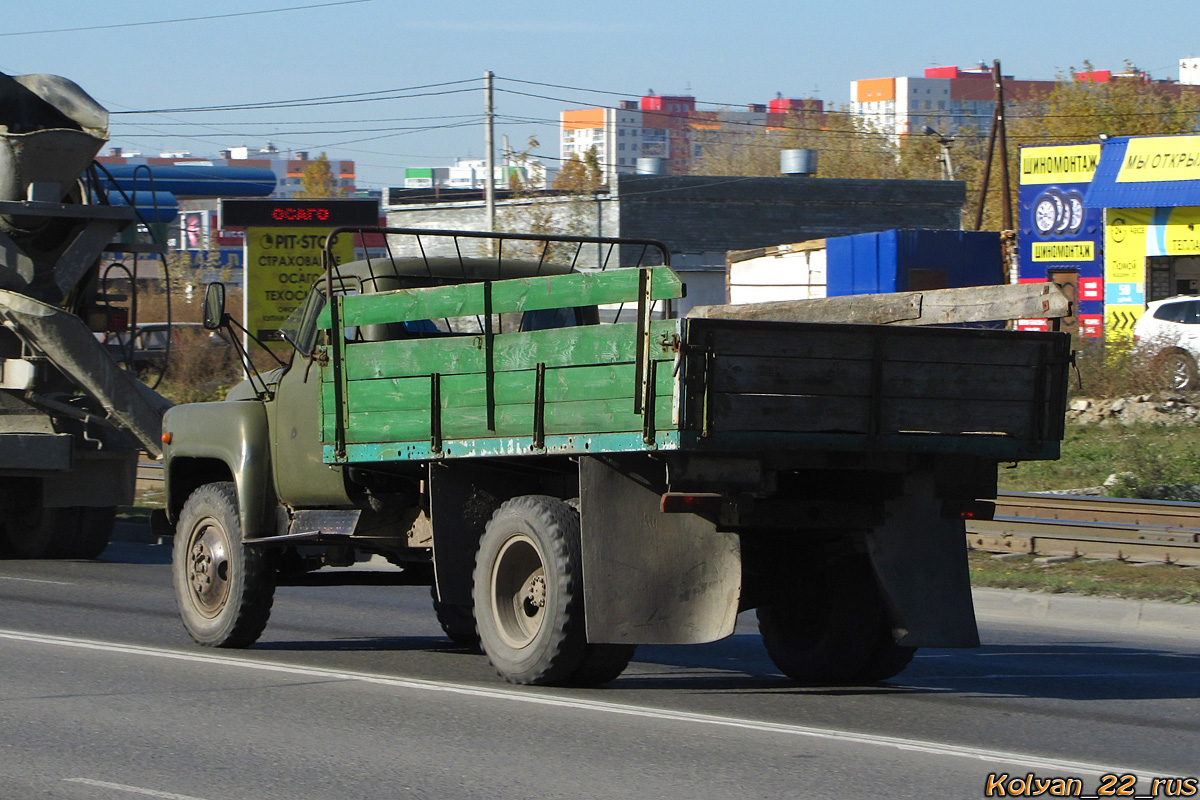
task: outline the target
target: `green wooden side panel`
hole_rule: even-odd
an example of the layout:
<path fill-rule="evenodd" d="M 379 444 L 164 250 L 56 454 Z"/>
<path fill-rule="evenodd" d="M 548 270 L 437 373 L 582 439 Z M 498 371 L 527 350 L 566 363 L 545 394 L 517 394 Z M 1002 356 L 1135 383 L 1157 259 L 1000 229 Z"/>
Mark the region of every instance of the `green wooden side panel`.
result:
<path fill-rule="evenodd" d="M 547 369 L 545 377 L 544 398 L 546 403 L 588 400 L 606 400 L 633 397 L 637 372 L 633 364 L 606 365 Z M 431 399 L 431 379 L 428 375 L 402 378 L 383 378 L 350 382 L 347 392 L 347 406 L 349 413 L 424 409 L 427 415 Z M 486 400 L 485 374 L 478 373 L 463 375 L 446 375 L 441 380 L 442 409 L 447 410 L 485 406 Z M 526 404 L 535 402 L 536 372 L 532 370 L 497 373 L 494 385 L 495 402 L 499 405 Z M 672 395 L 674 378 L 670 369 L 659 369 L 656 374 L 656 397 Z M 334 395 L 332 383 L 322 385 L 322 405 L 332 413 Z"/>
<path fill-rule="evenodd" d="M 609 364 L 634 361 L 636 356 L 636 325 L 622 323 L 494 335 L 493 340 L 493 368 L 497 372 L 535 368 L 539 362 L 550 368 L 592 364 Z M 346 346 L 346 374 L 349 382 L 374 378 L 437 374 L 444 375 L 485 372 L 484 335 L 437 337 L 399 341 L 351 343 Z M 674 339 L 679 329 L 677 320 L 660 320 L 652 323 L 650 357 L 654 360 L 674 359 Z"/>
<path fill-rule="evenodd" d="M 581 435 L 550 435 L 540 447 L 529 437 L 509 437 L 444 441 L 441 450 L 435 451 L 428 440 L 393 444 L 385 443 L 347 444 L 345 457 L 339 459 L 332 445 L 324 445 L 324 460 L 329 463 L 363 463 L 387 461 L 419 461 L 475 457 L 559 454 L 564 455 L 632 452 L 649 448 L 660 450 L 680 450 L 681 431 L 658 431 L 651 446 L 643 441 L 641 433 L 622 432 Z"/>
<path fill-rule="evenodd" d="M 491 311 L 495 313 L 518 312 L 617 303 L 636 303 L 638 299 L 639 269 L 616 269 L 607 272 L 582 273 L 503 280 L 491 283 Z M 486 314 L 485 283 L 471 283 L 448 286 L 412 288 L 369 294 L 342 297 L 343 326 L 351 326 Z M 682 282 L 670 268 L 658 267 L 647 270 L 651 273 L 651 298 L 655 300 L 679 298 L 682 293 Z M 327 307 L 319 318 L 319 327 L 330 327 L 330 315 Z"/>
<path fill-rule="evenodd" d="M 642 416 L 633 413 L 632 397 L 615 399 L 572 401 L 546 404 L 544 408 L 544 427 L 546 434 L 581 434 L 642 431 Z M 442 437 L 449 439 L 477 439 L 531 436 L 534 429 L 535 405 L 529 404 L 497 405 L 495 413 L 495 431 L 488 431 L 485 407 L 456 408 L 442 414 Z M 349 414 L 346 435 L 347 443 L 410 442 L 431 439 L 431 414 L 427 408 L 393 411 L 353 412 Z M 655 419 L 658 429 L 670 428 L 673 398 L 668 395 L 655 400 Z M 334 415 L 325 415 L 323 419 L 323 437 L 327 442 L 333 439 Z"/>
<path fill-rule="evenodd" d="M 438 374 L 441 403 L 439 419 L 441 441 L 473 442 L 486 449 L 485 442 L 532 440 L 536 425 L 535 404 L 538 364 L 545 365 L 542 423 L 543 436 L 580 437 L 630 433 L 640 450 L 647 447 L 641 438 L 648 422 L 634 411 L 634 397 L 638 394 L 637 324 L 625 323 L 493 335 L 491 364 L 494 429 L 488 430 L 487 339 L 484 335 L 440 336 L 397 341 L 346 343 L 343 370 L 343 426 L 346 445 L 379 444 L 392 461 L 419 458 L 412 453 L 425 452 L 432 437 L 433 374 Z M 657 433 L 675 429 L 676 379 L 674 364 L 678 352 L 680 324 L 677 319 L 651 322 L 648 358 L 656 363 L 652 427 Z M 336 417 L 332 365 L 322 366 L 322 436 L 326 443 L 334 442 Z"/>

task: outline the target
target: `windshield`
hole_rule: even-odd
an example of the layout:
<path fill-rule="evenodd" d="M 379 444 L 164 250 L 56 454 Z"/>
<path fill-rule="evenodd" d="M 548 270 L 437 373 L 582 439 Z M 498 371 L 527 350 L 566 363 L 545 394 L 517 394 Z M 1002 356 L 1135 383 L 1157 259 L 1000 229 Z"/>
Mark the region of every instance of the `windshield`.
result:
<path fill-rule="evenodd" d="M 324 293 L 317 287 L 309 292 L 304 302 L 296 308 L 279 329 L 283 338 L 305 357 L 311 355 L 315 342 L 317 331 L 317 318 L 325 303 Z"/>

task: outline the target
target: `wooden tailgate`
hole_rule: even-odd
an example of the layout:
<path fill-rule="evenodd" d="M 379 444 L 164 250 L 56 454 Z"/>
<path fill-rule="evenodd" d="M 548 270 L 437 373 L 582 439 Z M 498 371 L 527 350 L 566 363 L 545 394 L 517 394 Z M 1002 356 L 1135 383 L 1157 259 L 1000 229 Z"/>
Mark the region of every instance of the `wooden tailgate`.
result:
<path fill-rule="evenodd" d="M 1013 331 L 808 323 L 774 323 L 692 318 L 686 321 L 685 428 L 716 432 L 849 433 L 880 437 L 892 435 L 999 436 L 1034 441 L 1061 439 L 1069 338 L 1065 335 Z"/>

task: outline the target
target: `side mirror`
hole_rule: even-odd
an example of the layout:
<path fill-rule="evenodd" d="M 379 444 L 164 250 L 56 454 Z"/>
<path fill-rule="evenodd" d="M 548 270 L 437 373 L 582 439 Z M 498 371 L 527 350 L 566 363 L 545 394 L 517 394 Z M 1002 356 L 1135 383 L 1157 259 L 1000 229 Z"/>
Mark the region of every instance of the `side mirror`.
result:
<path fill-rule="evenodd" d="M 225 287 L 223 283 L 215 282 L 208 285 L 206 291 L 203 310 L 203 327 L 207 330 L 215 330 L 220 328 L 225 316 Z"/>

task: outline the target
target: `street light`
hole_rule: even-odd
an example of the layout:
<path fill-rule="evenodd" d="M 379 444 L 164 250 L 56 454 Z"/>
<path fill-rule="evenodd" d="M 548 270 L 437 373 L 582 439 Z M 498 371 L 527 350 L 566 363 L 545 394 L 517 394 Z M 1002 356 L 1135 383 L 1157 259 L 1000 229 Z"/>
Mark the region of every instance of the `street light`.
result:
<path fill-rule="evenodd" d="M 954 180 L 954 171 L 950 154 L 950 146 L 954 141 L 953 137 L 944 135 L 929 126 L 925 126 L 922 132 L 926 135 L 935 137 L 941 147 L 941 152 L 939 160 L 941 167 L 942 180 Z"/>

